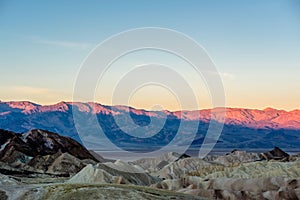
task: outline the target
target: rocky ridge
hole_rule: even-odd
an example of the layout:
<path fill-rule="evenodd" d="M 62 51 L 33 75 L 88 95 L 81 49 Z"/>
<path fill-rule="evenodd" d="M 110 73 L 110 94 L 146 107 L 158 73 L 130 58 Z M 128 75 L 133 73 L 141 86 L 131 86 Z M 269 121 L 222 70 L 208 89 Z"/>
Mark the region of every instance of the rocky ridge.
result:
<path fill-rule="evenodd" d="M 76 173 L 88 164 L 92 163 L 93 164 L 99 162 L 87 149 L 73 139 L 58 135 L 58 134 L 43 130 L 34 129 L 24 134 L 18 134 L 8 131 L 0 130 L 0 142 L 1 146 L 0 153 L 0 172 L 9 174 L 13 174 L 17 173 L 22 174 L 44 174 L 64 176 L 68 176 Z"/>
<path fill-rule="evenodd" d="M 127 111 L 139 116 L 158 117 L 164 117 L 167 115 L 172 115 L 178 118 L 186 120 L 196 120 L 200 119 L 202 121 L 207 122 L 212 119 L 219 122 L 223 121 L 225 116 L 225 124 L 245 126 L 251 128 L 273 128 L 280 129 L 284 128 L 293 129 L 300 129 L 300 110 L 287 111 L 271 108 L 267 108 L 263 110 L 254 109 L 232 108 L 219 108 L 189 111 L 179 111 L 171 112 L 166 110 L 164 111 L 149 111 L 141 109 L 137 109 L 126 106 L 108 106 L 93 102 L 84 103 L 80 102 L 61 102 L 51 105 L 41 105 L 26 101 L 12 101 L 8 102 L 0 102 L 0 115 L 4 116 L 13 113 L 22 113 L 28 115 L 37 113 L 58 112 L 71 112 L 72 108 L 81 112 L 97 114 L 105 114 L 120 115 Z"/>
<path fill-rule="evenodd" d="M 9 130 L 20 133 L 25 133 L 33 129 L 38 129 L 47 130 L 53 132 L 58 132 L 63 135 L 72 138 L 80 143 L 84 143 L 89 149 L 102 149 L 113 148 L 107 144 L 107 138 L 119 147 L 128 149 L 133 148 L 147 151 L 151 148 L 164 146 L 170 142 L 178 132 L 181 122 L 184 122 L 185 126 L 181 126 L 182 136 L 177 138 L 175 148 L 178 146 L 191 146 L 191 148 L 198 147 L 202 144 L 206 135 L 210 122 L 212 122 L 213 126 L 218 126 L 224 122 L 224 127 L 216 145 L 219 148 L 225 148 L 229 149 L 238 148 L 272 148 L 275 146 L 294 149 L 300 146 L 299 134 L 300 130 L 300 110 L 289 111 L 279 110 L 270 108 L 262 110 L 238 108 L 219 108 L 191 111 L 177 111 L 173 112 L 164 110 L 160 111 L 150 111 L 124 106 L 108 106 L 93 102 L 84 103 L 80 102 L 61 102 L 51 105 L 40 105 L 25 101 L 15 101 L 11 102 L 0 102 L 0 128 Z M 199 123 L 197 134 L 194 135 L 197 123 Z M 165 124 L 162 130 L 161 124 Z M 137 124 L 140 128 L 135 128 Z M 98 129 L 100 124 L 101 130 Z M 80 131 L 76 128 L 80 127 Z"/>

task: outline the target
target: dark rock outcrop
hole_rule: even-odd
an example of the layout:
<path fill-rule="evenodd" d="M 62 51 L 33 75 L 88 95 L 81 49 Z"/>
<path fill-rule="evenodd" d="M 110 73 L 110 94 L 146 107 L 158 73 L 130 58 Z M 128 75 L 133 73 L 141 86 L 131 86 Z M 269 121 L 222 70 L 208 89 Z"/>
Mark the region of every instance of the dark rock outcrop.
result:
<path fill-rule="evenodd" d="M 76 141 L 70 138 L 62 136 L 58 134 L 43 130 L 34 129 L 22 135 L 11 132 L 3 131 L 2 129 L 0 136 L 2 133 L 6 133 L 2 135 L 3 141 L 10 142 L 3 147 L 1 143 L 0 160 L 1 161 L 10 163 L 16 161 L 16 159 L 22 159 L 23 156 L 26 155 L 30 157 L 52 155 L 58 152 L 67 153 L 79 159 L 90 159 L 96 161 L 98 161 L 86 148 Z"/>
<path fill-rule="evenodd" d="M 68 176 L 76 173 L 86 166 L 88 164 L 95 164 L 98 162 L 104 162 L 101 156 L 96 157 L 89 152 L 86 148 L 76 141 L 70 138 L 62 136 L 56 133 L 35 129 L 23 134 L 19 134 L 4 130 L 0 130 L 0 142 L 1 146 L 0 153 L 0 172 L 6 174 L 21 174 L 25 175 L 37 173 L 40 174 L 42 173 L 63 176 Z"/>
<path fill-rule="evenodd" d="M 15 137 L 15 133 L 10 131 L 0 129 L 0 144 L 1 146 L 8 142 L 8 141 L 14 137 Z"/>
<path fill-rule="evenodd" d="M 277 160 L 288 161 L 290 156 L 289 154 L 288 154 L 278 147 L 276 147 L 272 150 L 264 153 L 262 153 L 259 155 L 261 159 L 266 160 Z"/>
<path fill-rule="evenodd" d="M 34 129 L 25 134 L 24 133 L 23 139 L 30 147 L 31 148 L 35 150 L 35 152 L 33 152 L 33 156 L 38 155 L 50 155 L 54 154 L 59 151 L 63 153 L 67 152 L 68 153 L 80 159 L 91 159 L 97 161 L 95 157 L 91 155 L 91 153 L 79 143 L 76 141 L 70 138 L 59 135 L 59 134 L 43 130 Z"/>

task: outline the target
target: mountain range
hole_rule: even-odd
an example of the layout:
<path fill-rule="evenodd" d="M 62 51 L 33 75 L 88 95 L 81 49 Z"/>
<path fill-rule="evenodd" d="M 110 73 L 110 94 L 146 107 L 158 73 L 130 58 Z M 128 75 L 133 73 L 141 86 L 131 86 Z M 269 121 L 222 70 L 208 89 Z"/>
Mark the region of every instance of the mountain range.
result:
<path fill-rule="evenodd" d="M 82 142 L 89 148 L 97 149 L 108 148 L 108 144 L 117 146 L 127 150 L 139 148 L 144 148 L 149 151 L 154 150 L 149 147 L 165 146 L 175 140 L 177 145 L 181 146 L 188 145 L 191 147 L 200 147 L 204 140 L 209 127 L 214 131 L 214 126 L 220 126 L 224 120 L 224 125 L 220 137 L 217 142 L 216 147 L 223 148 L 271 148 L 275 146 L 279 146 L 285 148 L 300 148 L 300 110 L 287 111 L 268 108 L 263 110 L 239 108 L 219 108 L 189 111 L 150 111 L 124 106 L 108 106 L 97 103 L 67 102 L 61 102 L 51 105 L 41 105 L 26 101 L 12 101 L 8 102 L 0 102 L 0 128 L 20 133 L 25 133 L 33 129 L 41 129 L 56 132 Z M 207 142 L 210 139 L 208 135 Z M 211 138 L 212 142 L 215 138 Z"/>

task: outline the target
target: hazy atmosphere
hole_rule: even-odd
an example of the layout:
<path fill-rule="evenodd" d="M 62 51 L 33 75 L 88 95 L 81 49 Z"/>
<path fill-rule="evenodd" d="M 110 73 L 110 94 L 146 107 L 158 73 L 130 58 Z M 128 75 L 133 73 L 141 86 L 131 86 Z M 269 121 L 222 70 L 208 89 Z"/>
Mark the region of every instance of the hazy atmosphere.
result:
<path fill-rule="evenodd" d="M 113 35 L 126 30 L 141 27 L 162 27 L 172 29 L 183 33 L 191 37 L 202 45 L 216 65 L 224 84 L 227 107 L 238 107 L 263 109 L 267 107 L 273 107 L 278 109 L 293 110 L 299 108 L 300 90 L 299 78 L 300 70 L 300 39 L 300 4 L 297 0 L 285 1 L 281 0 L 251 1 L 123 1 L 95 1 L 76 3 L 56 1 L 8 1 L 2 0 L 0 4 L 0 58 L 1 73 L 0 78 L 1 101 L 20 100 L 28 100 L 40 104 L 50 104 L 62 101 L 72 101 L 73 88 L 80 66 L 91 50 L 104 40 Z M 162 88 L 145 87 L 135 93 L 128 104 L 134 107 L 150 109 L 158 104 L 165 109 L 174 110 L 180 109 L 173 96 Z M 107 75 L 107 80 L 113 81 L 113 76 L 128 67 L 155 61 L 177 68 L 185 69 L 189 67 L 179 60 L 160 52 L 139 52 L 118 61 L 116 70 Z M 212 107 L 209 95 L 201 85 L 198 95 L 199 104 L 198 108 L 192 107 L 188 109 L 200 109 Z M 111 104 L 111 100 L 108 94 L 111 88 L 107 87 L 101 93 L 95 95 L 95 101 L 104 104 Z M 191 82 L 192 87 L 199 88 L 198 84 Z"/>

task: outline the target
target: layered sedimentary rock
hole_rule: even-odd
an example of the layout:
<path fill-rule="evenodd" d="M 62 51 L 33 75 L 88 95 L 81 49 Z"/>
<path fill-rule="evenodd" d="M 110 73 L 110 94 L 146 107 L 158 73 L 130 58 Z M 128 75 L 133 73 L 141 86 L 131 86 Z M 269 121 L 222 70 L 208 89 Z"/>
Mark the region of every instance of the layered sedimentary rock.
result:
<path fill-rule="evenodd" d="M 170 199 L 185 200 L 199 200 L 203 199 L 203 198 L 192 195 L 159 190 L 145 187 L 135 186 L 109 184 L 101 184 L 103 185 L 96 184 L 92 185 L 80 184 L 55 184 L 57 185 L 36 186 L 32 188 L 15 188 L 16 194 L 20 190 L 19 194 L 17 198 L 26 200 L 39 199 L 55 200 L 76 199 L 89 199 L 116 200 L 114 199 L 123 200 L 141 199 L 158 200 L 166 200 Z M 1 190 L 0 193 L 1 196 Z"/>
<path fill-rule="evenodd" d="M 209 160 L 226 166 L 230 166 L 242 163 L 252 162 L 256 161 L 261 160 L 258 153 L 251 153 L 244 151 L 233 150 L 232 152 L 226 155 L 222 156 L 212 156 L 213 157 L 211 158 L 206 158 L 203 160 Z M 208 156 L 208 157 L 212 157 L 210 156 Z"/>
<path fill-rule="evenodd" d="M 137 168 L 128 164 L 122 163 L 120 165 L 120 161 L 116 161 L 115 163 L 99 163 L 96 165 L 88 165 L 84 168 L 78 173 L 69 180 L 70 183 L 110 183 L 127 184 L 144 185 L 148 185 L 156 183 L 162 180 L 160 178 L 154 177 L 150 175 L 140 168 Z"/>
<path fill-rule="evenodd" d="M 30 160 L 27 165 L 30 166 L 35 169 L 43 171 L 44 173 L 51 174 L 68 176 L 69 175 L 75 174 L 78 172 L 88 164 L 96 164 L 96 162 L 92 160 L 89 159 L 81 160 L 67 153 L 63 153 L 59 152 L 58 153 L 51 155 L 41 156 L 37 156 Z"/>
<path fill-rule="evenodd" d="M 177 161 L 184 158 L 191 157 L 183 153 L 182 155 L 175 152 L 168 152 L 170 153 L 163 154 L 160 156 L 156 158 L 144 158 L 131 162 L 133 164 L 138 165 L 144 169 L 150 172 L 154 172 L 159 170 L 170 163 Z"/>
<path fill-rule="evenodd" d="M 151 185 L 152 187 L 180 192 L 199 196 L 211 199 L 284 199 L 300 199 L 300 160 L 298 156 L 290 156 L 290 162 L 261 160 L 258 154 L 244 152 L 234 151 L 224 156 L 218 156 L 206 158 L 205 161 L 198 158 L 187 158 L 169 164 L 157 172 L 166 179 L 159 183 Z"/>
<path fill-rule="evenodd" d="M 271 200 L 276 199 L 289 199 L 291 200 L 300 198 L 299 187 L 300 179 L 294 179 L 279 177 L 260 178 L 250 179 L 230 179 L 226 178 L 212 179 L 198 179 L 196 183 L 192 177 L 186 177 L 185 183 L 184 187 L 177 189 L 177 191 L 189 194 L 197 195 L 203 197 L 211 199 L 237 199 L 235 200 L 244 199 L 267 199 Z"/>

